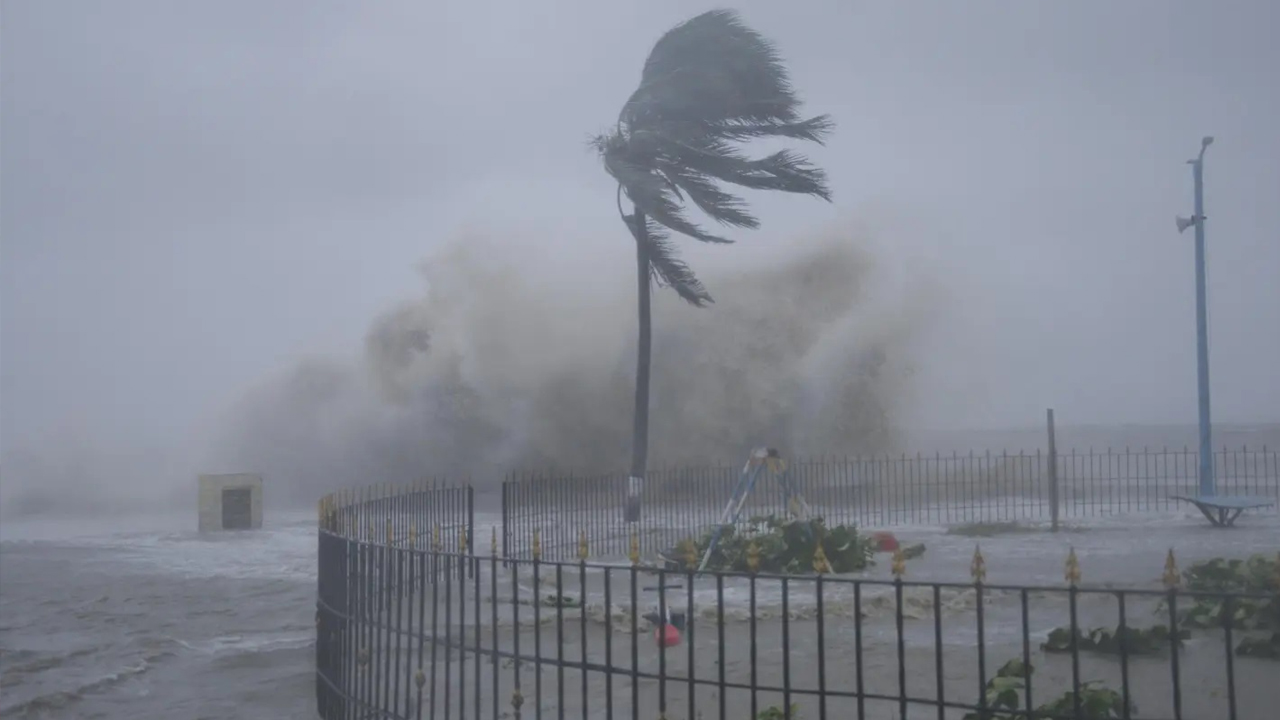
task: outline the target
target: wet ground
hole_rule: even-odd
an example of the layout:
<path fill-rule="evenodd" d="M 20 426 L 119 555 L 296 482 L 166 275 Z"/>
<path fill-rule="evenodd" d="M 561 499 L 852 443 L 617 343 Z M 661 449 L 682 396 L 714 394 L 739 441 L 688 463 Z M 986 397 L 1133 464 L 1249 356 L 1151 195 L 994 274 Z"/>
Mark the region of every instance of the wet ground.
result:
<path fill-rule="evenodd" d="M 315 522 L 311 514 L 267 516 L 264 531 L 199 537 L 186 516 L 6 524 L 0 529 L 0 718 L 314 718 Z M 905 542 L 924 542 L 924 557 L 908 561 L 908 580 L 967 581 L 975 542 L 981 543 L 990 583 L 1061 585 L 1067 548 L 1075 547 L 1085 584 L 1158 588 L 1168 548 L 1183 564 L 1216 556 L 1280 551 L 1280 516 L 1248 514 L 1235 530 L 1216 530 L 1192 513 L 1101 519 L 1073 532 L 1019 532 L 978 539 L 903 527 L 897 534 Z M 717 680 L 722 667 L 729 684 L 751 681 L 751 590 L 743 580 L 726 582 L 723 626 L 715 609 L 718 591 L 713 581 L 694 581 L 693 638 L 662 654 L 645 633 L 635 646 L 636 672 Z M 858 679 L 857 632 L 863 633 L 862 687 L 868 695 L 899 693 L 898 636 L 891 588 L 863 587 L 863 617 L 859 624 L 849 588 L 824 592 L 823 683 L 828 690 L 856 691 Z M 610 696 L 621 717 L 631 717 L 630 574 L 625 569 L 610 570 L 608 611 L 604 603 L 604 572 L 594 572 L 587 579 L 585 624 L 580 610 L 565 610 L 563 655 L 580 661 L 584 637 L 588 663 L 607 663 L 606 649 L 623 672 L 589 672 L 585 709 L 601 718 Z M 819 669 L 815 593 L 811 580 L 790 583 L 786 623 L 790 653 L 782 653 L 782 596 L 778 583 L 756 586 L 756 682 L 781 684 L 788 675 L 794 689 L 817 689 Z M 971 590 L 943 592 L 943 689 L 948 700 L 970 702 L 978 695 L 976 599 Z M 1205 631 L 1191 639 L 1180 657 L 1184 717 L 1225 718 L 1225 658 L 1220 637 Z M 903 622 L 906 689 L 912 697 L 936 697 L 936 611 L 930 590 L 906 590 L 907 618 Z M 1072 686 L 1072 670 L 1067 657 L 1041 657 L 1037 644 L 1069 618 L 1063 597 L 1033 594 L 1028 624 L 1033 636 L 1033 694 L 1038 704 Z M 984 602 L 985 672 L 1022 653 L 1020 597 L 995 593 Z M 540 608 L 536 634 L 532 606 L 498 603 L 498 647 L 557 653 L 555 608 Z M 508 712 L 516 668 L 498 662 L 498 689 L 493 688 L 493 662 L 468 654 L 465 686 L 456 683 L 461 661 L 438 665 L 440 675 L 448 667 L 455 687 L 467 687 L 468 716 L 476 710 L 477 689 L 485 718 L 495 701 Z M 1235 662 L 1238 718 L 1263 720 L 1280 700 L 1274 664 L 1247 660 Z M 1172 715 L 1168 658 L 1136 659 L 1129 666 L 1129 683 L 1142 717 Z M 1115 624 L 1115 599 L 1083 599 L 1079 606 L 1081 626 Z M 489 648 L 495 639 L 487 599 L 495 594 L 486 568 L 480 574 L 480 644 Z M 1081 679 L 1103 679 L 1119 688 L 1120 663 L 1110 658 L 1085 657 Z M 666 681 L 668 718 L 689 717 L 689 681 Z M 555 718 L 560 677 L 551 665 L 541 668 L 543 716 Z M 657 717 L 662 681 L 642 678 L 636 682 L 643 717 Z M 564 672 L 568 716 L 579 717 L 583 704 L 582 678 L 576 669 Z M 695 685 L 693 716 L 719 717 L 716 688 Z M 401 649 L 403 685 L 394 693 L 401 703 L 413 701 L 410 667 L 420 666 L 412 646 Z M 525 718 L 538 706 L 534 667 L 526 663 L 520 671 Z M 747 717 L 752 694 L 746 690 L 728 690 L 726 702 L 729 717 Z M 475 585 L 466 588 L 467 615 L 449 622 L 466 628 L 468 644 L 475 643 Z M 828 697 L 828 717 L 856 717 L 856 700 Z M 864 701 L 867 718 L 899 716 L 896 702 Z M 1156 621 L 1151 608 L 1140 603 L 1127 608 L 1136 625 Z M 522 599 L 534 596 L 527 566 L 515 583 Z M 815 697 L 797 693 L 806 718 L 819 717 Z M 561 571 L 566 594 L 578 595 L 578 576 L 574 570 Z M 497 578 L 496 596 L 509 598 L 513 584 L 508 573 Z M 782 694 L 757 694 L 757 707 L 781 704 Z M 865 577 L 889 579 L 888 561 L 883 560 Z M 641 612 L 656 604 L 654 593 L 637 592 Z M 539 596 L 555 570 L 540 569 Z M 481 539 L 493 519 L 477 518 Z M 937 716 L 921 707 L 909 716 Z M 455 691 L 449 700 L 456 713 L 460 699 Z M 687 587 L 673 603 L 687 603 Z"/>

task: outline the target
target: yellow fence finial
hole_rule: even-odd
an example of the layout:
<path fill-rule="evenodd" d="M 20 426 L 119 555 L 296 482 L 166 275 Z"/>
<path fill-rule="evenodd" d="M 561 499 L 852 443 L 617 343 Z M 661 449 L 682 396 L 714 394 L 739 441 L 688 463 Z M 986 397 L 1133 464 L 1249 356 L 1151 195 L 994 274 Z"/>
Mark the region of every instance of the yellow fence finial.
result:
<path fill-rule="evenodd" d="M 1162 576 L 1162 582 L 1167 589 L 1172 590 L 1177 588 L 1180 583 L 1180 575 L 1173 549 L 1169 548 L 1164 565 L 1164 570 Z"/>
<path fill-rule="evenodd" d="M 892 558 L 891 571 L 894 577 L 899 580 L 905 575 L 905 556 L 900 548 L 894 550 Z"/>
<path fill-rule="evenodd" d="M 760 549 L 756 541 L 752 539 L 748 546 L 747 553 L 747 565 L 750 572 L 754 574 L 758 572 L 761 561 L 761 554 Z"/>
<path fill-rule="evenodd" d="M 459 537 L 458 541 L 459 545 L 459 553 L 464 555 L 467 554 L 469 547 L 467 530 L 465 526 L 459 529 Z"/>
<path fill-rule="evenodd" d="M 497 528 L 495 526 L 491 528 L 491 556 L 496 557 L 498 554 L 498 547 Z"/>
<path fill-rule="evenodd" d="M 687 538 L 680 543 L 682 559 L 685 569 L 691 572 L 697 569 L 698 561 L 698 550 L 696 542 L 692 538 Z"/>
<path fill-rule="evenodd" d="M 1071 547 L 1065 563 L 1065 569 L 1064 578 L 1068 584 L 1073 586 L 1078 584 L 1082 578 L 1080 565 L 1073 547 Z"/>
<path fill-rule="evenodd" d="M 820 575 L 831 572 L 831 568 L 822 543 L 820 540 L 816 545 L 813 561 L 813 565 L 814 571 Z"/>
<path fill-rule="evenodd" d="M 975 544 L 975 550 L 970 569 L 972 578 L 977 585 L 985 582 L 986 574 L 985 560 L 980 550 L 979 546 Z"/>
<path fill-rule="evenodd" d="M 629 549 L 628 554 L 630 562 L 633 566 L 639 564 L 640 558 L 640 547 L 638 531 L 633 523 L 630 528 Z"/>
<path fill-rule="evenodd" d="M 585 562 L 589 556 L 589 549 L 587 537 L 585 530 L 580 530 L 578 541 L 578 557 L 581 562 Z"/>
<path fill-rule="evenodd" d="M 432 550 L 438 553 L 441 549 L 441 531 L 440 526 L 438 523 L 433 526 L 432 533 Z"/>
<path fill-rule="evenodd" d="M 532 545 L 532 559 L 536 561 L 541 560 L 542 550 L 542 545 L 540 537 L 540 530 L 536 528 L 533 532 Z"/>

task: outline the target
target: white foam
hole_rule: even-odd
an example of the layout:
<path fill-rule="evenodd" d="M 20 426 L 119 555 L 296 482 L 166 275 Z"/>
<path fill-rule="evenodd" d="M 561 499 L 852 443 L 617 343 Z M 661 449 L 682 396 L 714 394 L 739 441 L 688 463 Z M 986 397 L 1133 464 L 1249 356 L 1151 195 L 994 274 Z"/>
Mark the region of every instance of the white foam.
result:
<path fill-rule="evenodd" d="M 111 552 L 114 560 L 128 562 L 143 570 L 194 577 L 272 578 L 302 580 L 314 578 L 316 570 L 316 525 L 311 513 L 281 513 L 266 516 L 263 530 L 201 534 L 192 529 L 194 517 L 150 516 L 108 519 L 94 523 L 48 520 L 20 523 L 18 528 L 6 526 L 5 544 L 38 543 L 61 547 L 94 549 Z"/>
<path fill-rule="evenodd" d="M 171 638 L 176 643 L 190 651 L 210 655 L 239 654 L 284 649 L 293 649 L 305 647 L 314 642 L 314 633 L 280 632 L 246 635 L 241 634 L 221 636 L 206 640 L 190 642 L 177 638 Z"/>

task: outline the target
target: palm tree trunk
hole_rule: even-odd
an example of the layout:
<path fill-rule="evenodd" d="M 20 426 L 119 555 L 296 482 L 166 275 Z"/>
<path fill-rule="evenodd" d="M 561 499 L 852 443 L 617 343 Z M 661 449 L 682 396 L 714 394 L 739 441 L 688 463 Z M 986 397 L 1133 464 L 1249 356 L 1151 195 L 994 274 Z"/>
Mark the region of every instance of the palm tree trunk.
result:
<path fill-rule="evenodd" d="M 644 215 L 637 208 L 631 220 L 634 224 L 637 249 L 638 342 L 633 419 L 632 455 L 625 518 L 626 522 L 638 522 L 640 515 L 640 495 L 647 468 L 649 402 L 650 386 L 651 324 L 651 282 L 649 248 Z"/>

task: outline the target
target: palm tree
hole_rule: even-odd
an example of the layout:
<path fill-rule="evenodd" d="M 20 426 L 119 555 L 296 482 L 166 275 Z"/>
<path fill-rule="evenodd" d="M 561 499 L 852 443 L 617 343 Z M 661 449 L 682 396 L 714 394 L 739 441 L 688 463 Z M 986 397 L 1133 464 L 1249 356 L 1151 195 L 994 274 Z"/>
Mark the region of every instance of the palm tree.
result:
<path fill-rule="evenodd" d="M 668 286 L 694 307 L 704 307 L 714 301 L 690 268 L 679 259 L 669 236 L 672 232 L 710 243 L 731 243 L 729 239 L 707 232 L 686 218 L 683 210 L 686 199 L 722 225 L 755 229 L 759 224 L 742 199 L 721 189 L 718 180 L 748 188 L 813 195 L 831 201 L 825 173 L 794 152 L 783 150 L 758 158 L 747 157 L 738 144 L 757 138 L 790 138 L 821 143 L 833 126 L 827 115 L 801 120 L 798 113 L 800 103 L 790 84 L 786 69 L 773 45 L 745 25 L 733 10 L 712 10 L 670 29 L 658 40 L 645 63 L 640 84 L 624 105 L 615 130 L 592 140 L 609 174 L 617 181 L 619 214 L 636 242 L 639 335 L 627 522 L 639 520 L 639 492 L 647 466 L 651 336 L 650 289 L 653 282 Z M 622 195 L 633 204 L 631 215 L 622 211 Z"/>

